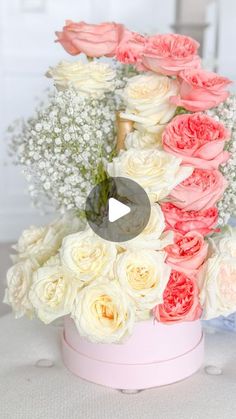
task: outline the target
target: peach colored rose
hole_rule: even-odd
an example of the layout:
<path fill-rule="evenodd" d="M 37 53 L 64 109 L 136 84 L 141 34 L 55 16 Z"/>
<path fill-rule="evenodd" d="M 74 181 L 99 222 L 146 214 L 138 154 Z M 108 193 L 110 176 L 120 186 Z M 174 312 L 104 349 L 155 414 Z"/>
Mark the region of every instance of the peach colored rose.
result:
<path fill-rule="evenodd" d="M 77 55 L 84 52 L 89 57 L 114 56 L 117 47 L 121 39 L 124 28 L 122 24 L 113 23 L 89 24 L 82 22 L 77 23 L 69 20 L 67 20 L 62 32 L 56 32 L 57 39 L 68 53 L 72 55 Z"/>
<path fill-rule="evenodd" d="M 198 68 L 200 65 L 200 59 L 197 53 L 199 47 L 199 43 L 193 39 L 185 35 L 171 34 L 160 35 L 150 36 L 147 41 L 143 56 L 143 64 L 148 70 L 167 75 L 178 75 L 183 70 L 187 68 Z"/>
<path fill-rule="evenodd" d="M 146 41 L 145 37 L 137 33 L 128 31 L 129 30 L 125 30 L 124 34 L 121 41 L 118 46 L 116 52 L 116 59 L 122 63 L 124 64 L 128 64 L 137 65 L 140 69 L 140 64 L 145 45 Z"/>
<path fill-rule="evenodd" d="M 158 305 L 154 308 L 153 313 L 157 321 L 164 323 L 173 323 L 187 321 L 192 321 L 196 320 L 200 318 L 202 314 L 202 309 L 199 302 L 199 292 L 196 280 L 193 276 L 188 275 L 188 276 L 181 272 L 175 271 L 173 269 L 170 279 L 164 292 L 163 299 L 163 304 Z"/>
<path fill-rule="evenodd" d="M 175 233 L 174 239 L 174 243 L 169 245 L 165 249 L 167 256 L 166 263 L 172 267 L 173 269 L 178 270 L 187 274 L 197 274 L 198 270 L 206 259 L 208 250 L 208 245 L 201 234 L 195 231 L 191 231 L 183 235 L 179 233 Z"/>
<path fill-rule="evenodd" d="M 170 99 L 171 103 L 185 108 L 188 110 L 195 112 L 206 110 L 215 107 L 226 100 L 230 93 L 225 89 L 231 82 L 230 80 L 215 73 L 206 71 L 202 69 L 189 69 L 181 72 L 180 75 L 180 92 L 178 96 L 175 96 Z"/>
<path fill-rule="evenodd" d="M 229 157 L 229 152 L 224 151 L 225 141 L 230 138 L 230 131 L 225 128 L 223 124 L 203 113 L 198 113 L 194 114 L 186 114 L 175 117 L 167 126 L 162 136 L 163 147 L 165 151 L 182 158 L 182 164 L 189 164 L 195 167 L 205 169 L 218 168 L 220 164 L 225 163 Z"/>
<path fill-rule="evenodd" d="M 221 199 L 226 188 L 228 184 L 226 180 L 222 174 L 217 170 L 195 169 L 192 175 L 174 188 L 171 193 L 170 198 L 178 208 L 185 209 L 183 210 L 187 211 L 191 210 L 198 211 L 209 208 L 213 206 Z"/>
<path fill-rule="evenodd" d="M 197 231 L 204 236 L 211 233 L 216 231 L 216 227 L 218 220 L 218 211 L 217 207 L 211 207 L 211 208 L 199 211 L 185 211 L 178 208 L 171 203 L 167 202 L 161 205 L 162 210 L 165 216 L 166 230 L 170 230 L 184 234 L 190 231 Z"/>

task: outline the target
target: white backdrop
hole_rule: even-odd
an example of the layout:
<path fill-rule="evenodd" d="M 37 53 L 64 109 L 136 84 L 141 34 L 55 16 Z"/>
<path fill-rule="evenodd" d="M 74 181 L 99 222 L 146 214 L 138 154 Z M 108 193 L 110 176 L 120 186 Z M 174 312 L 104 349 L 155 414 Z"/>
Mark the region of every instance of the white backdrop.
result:
<path fill-rule="evenodd" d="M 93 22 L 112 20 L 123 22 L 133 30 L 150 33 L 170 31 L 170 27 L 175 21 L 175 0 L 32 0 L 0 0 L 0 142 L 0 242 L 15 240 L 23 228 L 31 223 L 40 223 L 44 220 L 30 205 L 23 177 L 18 169 L 9 164 L 4 137 L 4 131 L 7 125 L 16 117 L 29 115 L 34 106 L 35 97 L 40 95 L 49 82 L 43 75 L 48 67 L 61 59 L 71 59 L 58 44 L 54 44 L 54 30 L 62 28 L 65 19 L 82 20 Z M 223 4 L 223 0 L 221 0 L 221 6 L 222 29 L 220 41 L 220 71 L 235 79 L 236 70 L 236 55 L 232 49 L 236 28 L 236 0 L 228 0 Z"/>

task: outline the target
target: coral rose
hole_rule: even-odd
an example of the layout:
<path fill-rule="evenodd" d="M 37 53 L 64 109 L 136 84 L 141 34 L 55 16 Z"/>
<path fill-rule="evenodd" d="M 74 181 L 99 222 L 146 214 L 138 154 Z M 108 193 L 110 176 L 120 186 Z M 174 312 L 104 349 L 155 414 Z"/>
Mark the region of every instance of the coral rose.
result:
<path fill-rule="evenodd" d="M 215 73 L 206 71 L 202 69 L 188 69 L 190 70 L 185 70 L 180 73 L 180 94 L 170 99 L 171 103 L 185 108 L 188 110 L 195 112 L 206 110 L 215 107 L 226 100 L 230 93 L 225 88 L 232 82 L 227 78 L 223 77 Z"/>
<path fill-rule="evenodd" d="M 227 161 L 229 157 L 229 152 L 224 151 L 225 141 L 230 138 L 230 131 L 224 127 L 224 125 L 207 115 L 200 113 L 194 114 L 186 114 L 175 117 L 167 126 L 162 137 L 163 147 L 165 151 L 182 158 L 183 164 L 191 164 L 192 166 L 204 169 L 217 169 L 219 165 Z"/>
<path fill-rule="evenodd" d="M 116 59 L 122 63 L 125 64 L 138 65 L 138 68 L 141 61 L 146 41 L 145 37 L 137 33 L 128 31 L 129 30 L 125 30 L 124 34 L 121 41 L 118 46 L 116 52 Z"/>
<path fill-rule="evenodd" d="M 114 56 L 117 47 L 122 37 L 124 29 L 123 25 L 115 23 L 88 24 L 84 22 L 75 22 L 67 20 L 62 32 L 56 32 L 58 39 L 57 39 L 68 53 L 72 55 L 77 55 L 84 52 L 88 57 Z"/>
<path fill-rule="evenodd" d="M 174 188 L 171 193 L 170 198 L 174 202 L 177 207 L 185 210 L 186 211 L 191 210 L 198 211 L 209 208 L 213 206 L 221 199 L 226 188 L 228 184 L 226 180 L 222 174 L 217 170 L 195 169 L 192 175 Z"/>
<path fill-rule="evenodd" d="M 162 35 L 157 35 L 149 37 L 147 41 L 143 56 L 143 64 L 148 70 L 167 75 L 178 75 L 183 70 L 187 68 L 196 68 L 200 66 L 200 59 L 197 53 L 199 47 L 199 43 L 193 39 L 187 36 L 175 34 L 166 34 Z"/>
<path fill-rule="evenodd" d="M 162 304 L 156 306 L 153 313 L 157 321 L 164 323 L 173 323 L 187 321 L 193 321 L 198 319 L 201 317 L 202 311 L 199 301 L 199 292 L 196 280 L 193 276 L 188 276 L 181 272 L 175 271 L 173 269 L 170 279 L 164 292 L 163 300 L 164 299 Z"/>
<path fill-rule="evenodd" d="M 174 237 L 174 243 L 169 245 L 165 249 L 167 256 L 166 263 L 170 265 L 173 269 L 182 271 L 187 274 L 196 274 L 198 270 L 205 260 L 207 256 L 208 249 L 208 245 L 201 234 L 195 231 L 191 231 L 183 235 L 177 232 Z"/>
<path fill-rule="evenodd" d="M 168 203 L 162 203 L 161 207 L 165 217 L 166 230 L 170 230 L 184 234 L 190 231 L 197 231 L 204 236 L 213 232 L 217 230 L 215 228 L 218 221 L 218 211 L 217 207 L 213 207 L 200 211 L 185 211 L 178 208 L 171 203 L 167 202 Z"/>

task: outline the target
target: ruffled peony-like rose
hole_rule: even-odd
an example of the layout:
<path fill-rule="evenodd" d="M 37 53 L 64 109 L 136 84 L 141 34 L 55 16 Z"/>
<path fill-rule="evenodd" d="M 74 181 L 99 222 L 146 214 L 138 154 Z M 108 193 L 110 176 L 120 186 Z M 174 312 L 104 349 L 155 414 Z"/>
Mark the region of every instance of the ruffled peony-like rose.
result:
<path fill-rule="evenodd" d="M 122 39 L 118 46 L 116 50 L 116 59 L 122 63 L 125 64 L 135 65 L 139 67 L 142 57 L 146 42 L 146 38 L 143 36 L 135 32 L 132 32 L 126 29 L 122 37 Z"/>
<path fill-rule="evenodd" d="M 160 150 L 149 150 L 128 149 L 130 150 L 120 152 L 119 156 L 114 158 L 112 162 L 107 164 L 107 170 L 109 175 L 115 177 L 126 177 L 135 181 L 143 187 L 150 198 L 151 202 L 155 202 L 164 198 L 168 195 L 170 191 L 184 179 L 188 178 L 191 174 L 193 169 L 190 167 L 181 166 L 181 159 Z"/>
<path fill-rule="evenodd" d="M 205 114 L 199 113 L 194 114 L 188 114 L 177 116 L 167 125 L 162 137 L 163 147 L 165 151 L 182 158 L 183 164 L 189 164 L 195 167 L 203 169 L 217 169 L 219 165 L 226 162 L 229 157 L 229 152 L 224 151 L 225 141 L 230 138 L 230 131 L 225 128 L 223 124 Z"/>
<path fill-rule="evenodd" d="M 198 42 L 188 36 L 176 34 L 164 34 L 160 35 L 150 36 L 147 40 L 143 56 L 143 64 L 148 70 L 167 75 L 178 75 L 183 70 L 187 68 L 196 68 L 200 67 L 200 59 L 197 53 L 199 46 Z"/>
<path fill-rule="evenodd" d="M 163 293 L 170 276 L 171 269 L 165 262 L 166 254 L 163 252 L 158 252 L 146 249 L 140 249 L 138 250 L 128 250 L 120 254 L 117 259 L 115 265 L 115 276 L 120 283 L 122 288 L 135 303 L 137 317 L 140 319 L 144 319 L 149 318 L 151 314 L 150 310 L 158 303 L 163 302 Z"/>
<path fill-rule="evenodd" d="M 116 71 L 107 63 L 96 62 L 84 63 L 79 61 L 75 62 L 61 61 L 57 66 L 49 68 L 46 74 L 46 76 L 53 79 L 54 83 L 58 90 L 63 90 L 72 86 L 82 95 L 86 97 L 88 96 L 99 97 L 103 96 L 104 93 L 113 91 L 115 87 L 115 83 Z"/>
<path fill-rule="evenodd" d="M 189 321 L 193 321 L 197 320 L 201 317 L 202 311 L 199 301 L 199 291 L 195 277 L 188 275 L 178 271 L 173 270 L 170 279 L 164 292 L 163 300 L 164 300 L 162 304 L 156 306 L 153 312 L 155 319 L 160 322 L 169 324 L 178 322 Z"/>
<path fill-rule="evenodd" d="M 178 94 L 179 90 L 179 86 L 177 81 L 168 77 L 151 73 L 148 74 L 138 75 L 129 79 L 126 86 L 123 91 L 123 99 L 126 106 L 125 112 L 121 113 L 121 117 L 138 123 L 142 128 L 152 132 L 159 132 L 161 125 L 165 124 L 175 115 L 176 107 L 170 103 L 170 98 L 174 95 Z"/>
<path fill-rule="evenodd" d="M 202 265 L 207 257 L 208 249 L 208 245 L 201 234 L 195 231 L 191 231 L 183 235 L 179 233 L 175 233 L 174 239 L 174 243 L 169 245 L 165 249 L 167 254 L 166 263 L 170 265 L 173 269 L 178 270 L 187 274 L 197 274 L 198 270 Z"/>
<path fill-rule="evenodd" d="M 121 288 L 118 282 L 113 280 L 111 282 L 101 277 L 101 279 L 90 285 L 82 289 L 77 296 L 72 314 L 74 320 L 80 335 L 85 337 L 91 341 L 97 343 L 116 343 L 121 342 L 127 337 L 132 334 L 135 320 L 135 309 L 133 304 L 127 295 Z"/>
<path fill-rule="evenodd" d="M 178 233 L 183 234 L 193 231 L 197 231 L 204 236 L 209 234 L 215 232 L 218 221 L 218 211 L 217 207 L 212 207 L 208 209 L 197 211 L 191 211 L 193 210 L 186 211 L 178 208 L 171 203 L 167 202 L 168 203 L 162 203 L 161 206 L 164 216 L 165 216 L 166 230 L 171 230 Z"/>
<path fill-rule="evenodd" d="M 84 52 L 89 57 L 97 57 L 106 56 L 110 57 L 114 56 L 117 47 L 122 37 L 124 29 L 123 25 L 115 23 L 88 24 L 84 22 L 79 22 L 77 23 L 70 20 L 67 20 L 62 32 L 56 32 L 57 39 L 68 53 L 72 55 L 77 55 Z"/>
<path fill-rule="evenodd" d="M 173 189 L 169 197 L 174 203 L 177 207 L 186 211 L 192 210 L 194 211 L 198 211 L 210 208 L 214 206 L 222 197 L 225 190 L 228 184 L 226 180 L 222 174 L 217 170 L 195 169 L 191 176 L 185 180 L 180 184 Z"/>
<path fill-rule="evenodd" d="M 226 100 L 230 93 L 225 89 L 231 82 L 230 80 L 215 73 L 206 71 L 202 69 L 189 69 L 180 73 L 180 92 L 178 96 L 171 98 L 171 103 L 185 108 L 193 112 L 203 111 L 215 107 Z"/>

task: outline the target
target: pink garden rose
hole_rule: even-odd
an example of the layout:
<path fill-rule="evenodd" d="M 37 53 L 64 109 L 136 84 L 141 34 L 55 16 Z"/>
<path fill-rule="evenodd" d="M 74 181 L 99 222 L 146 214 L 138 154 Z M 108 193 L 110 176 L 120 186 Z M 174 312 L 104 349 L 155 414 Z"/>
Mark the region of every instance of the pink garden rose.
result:
<path fill-rule="evenodd" d="M 174 203 L 177 207 L 183 209 L 187 211 L 191 210 L 198 211 L 210 208 L 216 204 L 222 197 L 225 190 L 228 184 L 226 180 L 222 174 L 217 170 L 195 169 L 190 177 L 185 180 L 174 188 L 171 192 L 169 197 Z"/>
<path fill-rule="evenodd" d="M 163 147 L 165 151 L 183 159 L 182 164 L 189 164 L 195 168 L 210 169 L 212 168 L 217 169 L 219 165 L 227 161 L 229 157 L 229 152 L 224 151 L 225 141 L 230 138 L 230 131 L 225 128 L 223 124 L 218 122 L 214 119 L 207 115 L 202 113 L 197 113 L 193 114 L 188 114 L 177 116 L 167 125 L 162 137 Z"/>
<path fill-rule="evenodd" d="M 199 298 L 199 292 L 196 280 L 194 276 L 186 275 L 181 272 L 173 270 L 171 274 L 170 279 L 164 292 L 163 299 L 163 303 L 155 307 L 153 311 L 154 316 L 157 321 L 164 323 L 169 323 L 169 324 L 178 322 L 198 320 L 202 314 L 202 309 L 200 305 Z"/>
<path fill-rule="evenodd" d="M 141 60 L 145 45 L 146 41 L 145 37 L 137 33 L 128 31 L 129 30 L 125 30 L 123 37 L 116 50 L 116 59 L 122 63 L 125 64 L 137 65 L 141 70 Z"/>
<path fill-rule="evenodd" d="M 178 75 L 183 70 L 187 68 L 198 68 L 200 65 L 200 59 L 197 53 L 199 47 L 199 43 L 193 39 L 185 35 L 171 34 L 160 35 L 150 36 L 147 41 L 143 56 L 143 65 L 149 70 L 166 75 Z"/>
<path fill-rule="evenodd" d="M 69 20 L 67 20 L 62 32 L 56 32 L 58 39 L 57 39 L 68 53 L 72 55 L 77 55 L 84 52 L 89 57 L 99 57 L 103 56 L 114 57 L 116 49 L 122 37 L 124 29 L 123 25 L 115 23 L 89 24 L 82 22 L 77 23 Z"/>
<path fill-rule="evenodd" d="M 201 234 L 195 231 L 191 231 L 183 235 L 179 233 L 175 233 L 174 238 L 174 243 L 169 245 L 165 249 L 167 256 L 166 263 L 176 270 L 183 272 L 187 274 L 196 274 L 198 270 L 206 259 L 208 250 L 208 245 Z"/>
<path fill-rule="evenodd" d="M 166 202 L 161 205 L 161 208 L 165 218 L 166 230 L 171 230 L 178 233 L 183 234 L 193 231 L 197 231 L 204 236 L 217 231 L 216 227 L 218 220 L 218 211 L 217 207 L 211 207 L 211 208 L 199 211 L 186 211 L 178 208 L 170 202 Z"/>
<path fill-rule="evenodd" d="M 230 93 L 225 88 L 232 82 L 227 78 L 223 77 L 215 73 L 206 71 L 202 69 L 196 69 L 192 69 L 184 70 L 179 74 L 180 78 L 180 94 L 171 98 L 171 103 L 185 108 L 193 112 L 203 111 L 215 107 L 226 100 Z"/>

